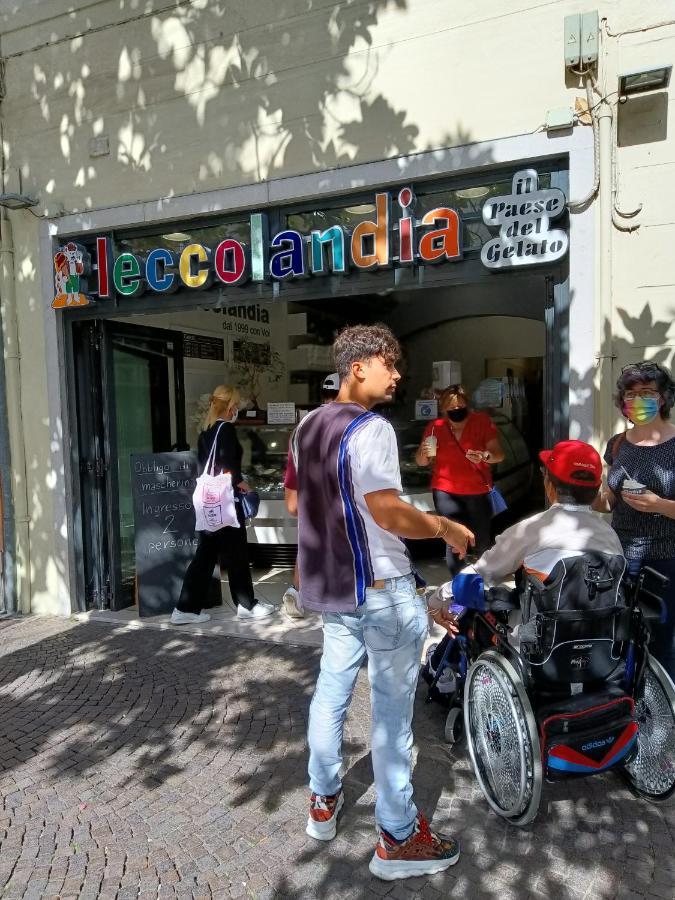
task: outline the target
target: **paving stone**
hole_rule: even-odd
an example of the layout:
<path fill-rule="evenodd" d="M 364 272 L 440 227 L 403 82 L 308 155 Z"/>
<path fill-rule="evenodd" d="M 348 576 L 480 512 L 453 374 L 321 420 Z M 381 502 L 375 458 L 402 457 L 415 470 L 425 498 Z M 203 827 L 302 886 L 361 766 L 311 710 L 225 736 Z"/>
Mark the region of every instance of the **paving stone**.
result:
<path fill-rule="evenodd" d="M 0 892 L 2 900 L 167 898 L 237 898 L 310 900 L 391 897 L 397 900 L 455 898 L 595 900 L 673 900 L 675 811 L 668 806 L 654 808 L 633 798 L 612 775 L 544 787 L 541 811 L 534 825 L 524 830 L 509 828 L 490 811 L 477 787 L 465 752 L 443 745 L 443 710 L 424 704 L 425 690 L 420 687 L 415 710 L 415 786 L 419 805 L 439 829 L 458 835 L 464 848 L 460 863 L 446 874 L 387 883 L 371 877 L 366 864 L 373 852 L 374 794 L 368 746 L 370 719 L 367 674 L 361 671 L 345 727 L 346 807 L 337 840 L 325 846 L 306 838 L 306 720 L 319 658 L 315 650 L 146 629 L 133 631 L 100 624 L 29 618 L 0 623 Z"/>

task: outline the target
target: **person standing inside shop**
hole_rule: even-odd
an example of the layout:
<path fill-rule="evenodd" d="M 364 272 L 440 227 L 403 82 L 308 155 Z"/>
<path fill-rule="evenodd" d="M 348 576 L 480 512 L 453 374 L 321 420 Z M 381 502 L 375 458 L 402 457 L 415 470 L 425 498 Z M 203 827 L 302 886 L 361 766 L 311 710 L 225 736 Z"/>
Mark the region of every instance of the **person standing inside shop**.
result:
<path fill-rule="evenodd" d="M 616 406 L 633 426 L 611 438 L 607 445 L 604 458 L 609 467 L 607 480 L 608 487 L 594 507 L 597 511 L 612 512 L 612 524 L 621 542 L 630 573 L 636 574 L 643 564 L 652 567 L 670 579 L 666 597 L 667 616 L 665 621 L 653 626 L 649 647 L 650 653 L 663 664 L 671 678 L 675 679 L 675 426 L 668 420 L 675 401 L 675 385 L 669 371 L 656 363 L 644 361 L 624 367 L 617 383 Z"/>
<path fill-rule="evenodd" d="M 202 623 L 210 619 L 209 614 L 202 611 L 202 604 L 207 594 L 215 566 L 219 562 L 227 569 L 230 592 L 237 609 L 237 617 L 241 619 L 262 619 L 274 613 L 273 605 L 255 599 L 249 561 L 245 520 L 240 504 L 236 504 L 239 528 L 226 527 L 214 532 L 199 532 L 198 544 L 195 555 L 186 572 L 179 600 L 171 616 L 171 623 L 175 625 Z M 222 385 L 215 388 L 211 396 L 204 429 L 199 436 L 197 449 L 199 470 L 202 474 L 215 440 L 216 442 L 214 466 L 216 473 L 230 471 L 235 492 L 251 490 L 241 473 L 242 450 L 234 424 L 237 418 L 240 401 L 239 391 L 234 387 Z"/>
<path fill-rule="evenodd" d="M 504 457 L 496 426 L 486 413 L 470 410 L 468 394 L 462 385 L 452 385 L 443 391 L 439 399 L 440 417 L 427 425 L 415 458 L 418 465 L 432 467 L 431 484 L 435 509 L 440 515 L 465 524 L 475 534 L 475 552 L 479 556 L 490 547 L 492 509 L 488 495 L 492 487 L 491 465 L 501 462 Z M 452 576 L 462 567 L 460 557 L 448 548 L 445 556 Z"/>
<path fill-rule="evenodd" d="M 345 328 L 335 340 L 334 353 L 341 384 L 338 399 L 308 414 L 296 427 L 291 444 L 297 477 L 300 582 L 304 607 L 322 613 L 324 641 L 318 682 L 311 705 L 308 730 L 310 799 L 307 834 L 323 842 L 335 838 L 339 814 L 344 802 L 341 777 L 343 725 L 360 667 L 367 655 L 372 707 L 371 752 L 377 798 L 375 810 L 380 839 L 369 865 L 372 874 L 387 880 L 441 872 L 459 860 L 458 842 L 433 833 L 414 803 L 411 780 L 413 708 L 423 642 L 427 633 L 427 610 L 424 597 L 417 593 L 411 562 L 402 538 L 442 538 L 462 556 L 473 538 L 467 527 L 421 512 L 399 498 L 402 491 L 396 435 L 389 421 L 371 411 L 374 405 L 392 401 L 400 376 L 395 367 L 401 347 L 387 326 L 374 325 Z"/>

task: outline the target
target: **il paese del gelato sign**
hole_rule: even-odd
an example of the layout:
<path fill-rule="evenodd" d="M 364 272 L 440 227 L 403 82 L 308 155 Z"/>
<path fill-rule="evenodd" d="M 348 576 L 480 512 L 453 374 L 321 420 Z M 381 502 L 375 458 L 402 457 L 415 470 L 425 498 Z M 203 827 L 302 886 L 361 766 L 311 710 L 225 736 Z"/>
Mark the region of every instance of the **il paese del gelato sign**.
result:
<path fill-rule="evenodd" d="M 189 242 L 178 252 L 160 246 L 142 255 L 127 251 L 114 255 L 110 237 L 96 237 L 94 253 L 74 240 L 58 248 L 54 257 L 55 309 L 86 306 L 98 300 L 139 297 L 144 294 L 168 295 L 180 290 L 204 291 L 217 284 L 230 289 L 250 283 L 339 275 L 397 267 L 424 266 L 457 262 L 463 258 L 461 216 L 455 209 L 441 205 L 417 217 L 414 212 L 415 198 L 411 187 L 402 187 L 394 197 L 388 192 L 376 192 L 372 219 L 360 222 L 351 230 L 339 224 L 304 234 L 289 227 L 270 236 L 267 214 L 259 211 L 249 214 L 250 238 L 248 243 L 230 237 L 211 247 Z M 480 254 L 487 268 L 538 264 L 560 258 L 567 250 L 567 235 L 562 231 L 549 232 L 549 221 L 564 212 L 565 198 L 560 190 L 538 191 L 535 170 L 526 170 L 514 176 L 514 197 L 491 197 L 483 207 L 483 221 L 500 229 L 499 237 L 489 241 L 489 255 Z"/>

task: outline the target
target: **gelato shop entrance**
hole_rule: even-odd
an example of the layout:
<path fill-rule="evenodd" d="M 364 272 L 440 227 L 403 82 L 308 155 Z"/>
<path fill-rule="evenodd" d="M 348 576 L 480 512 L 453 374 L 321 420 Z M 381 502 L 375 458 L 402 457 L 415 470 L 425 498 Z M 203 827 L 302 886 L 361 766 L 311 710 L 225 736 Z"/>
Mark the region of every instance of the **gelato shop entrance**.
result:
<path fill-rule="evenodd" d="M 567 241 L 564 193 L 567 172 L 549 163 L 545 169 L 496 173 L 487 181 L 475 177 L 463 187 L 449 183 L 400 188 L 335 200 L 317 210 L 317 201 L 292 208 L 235 215 L 226 220 L 187 221 L 159 229 L 72 238 L 55 251 L 60 267 L 71 266 L 75 274 L 57 282 L 54 305 L 63 325 L 71 438 L 72 527 L 80 609 L 138 607 L 140 615 L 171 611 L 195 543 L 191 493 L 196 475 L 196 448 L 211 392 L 219 384 L 237 385 L 243 398 L 236 429 L 243 451 L 242 471 L 261 496 L 260 511 L 247 530 L 254 567 L 291 567 L 297 550 L 297 525 L 283 507 L 283 478 L 289 438 L 296 423 L 320 402 L 323 379 L 334 370 L 330 347 L 338 330 L 349 324 L 385 322 L 402 342 L 401 383 L 394 402 L 378 411 L 392 422 L 399 440 L 404 497 L 421 509 L 433 509 L 428 470 L 416 466 L 414 455 L 427 422 L 436 417 L 438 392 L 460 381 L 470 393 L 472 406 L 494 417 L 506 457 L 495 468 L 495 480 L 513 510 L 533 496 L 535 451 L 567 432 Z M 219 581 L 214 576 L 214 594 L 207 606 L 220 601 Z"/>

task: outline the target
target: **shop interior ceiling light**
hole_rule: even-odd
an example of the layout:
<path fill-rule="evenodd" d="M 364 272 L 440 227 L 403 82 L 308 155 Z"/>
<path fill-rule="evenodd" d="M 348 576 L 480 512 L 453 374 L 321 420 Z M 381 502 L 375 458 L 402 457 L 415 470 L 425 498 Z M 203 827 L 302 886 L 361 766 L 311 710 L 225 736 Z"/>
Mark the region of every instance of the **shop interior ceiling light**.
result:
<path fill-rule="evenodd" d="M 357 205 L 345 207 L 345 212 L 355 215 L 362 215 L 374 212 L 376 207 L 372 204 L 360 204 L 362 205 Z"/>
<path fill-rule="evenodd" d="M 0 206 L 12 210 L 26 209 L 37 205 L 38 200 L 32 197 L 26 195 L 14 193 L 0 193 Z"/>
<path fill-rule="evenodd" d="M 469 199 L 467 200 L 479 199 L 485 196 L 489 193 L 489 187 L 480 185 L 482 186 L 476 186 L 460 189 L 455 191 L 456 196 L 462 199 Z"/>
<path fill-rule="evenodd" d="M 665 65 L 645 70 L 640 70 L 626 73 L 619 75 L 619 95 L 623 97 L 668 88 L 672 69 L 672 65 Z"/>
<path fill-rule="evenodd" d="M 182 232 L 173 232 L 171 233 L 163 234 L 162 238 L 168 241 L 178 243 L 189 243 L 192 239 L 192 235 Z"/>

